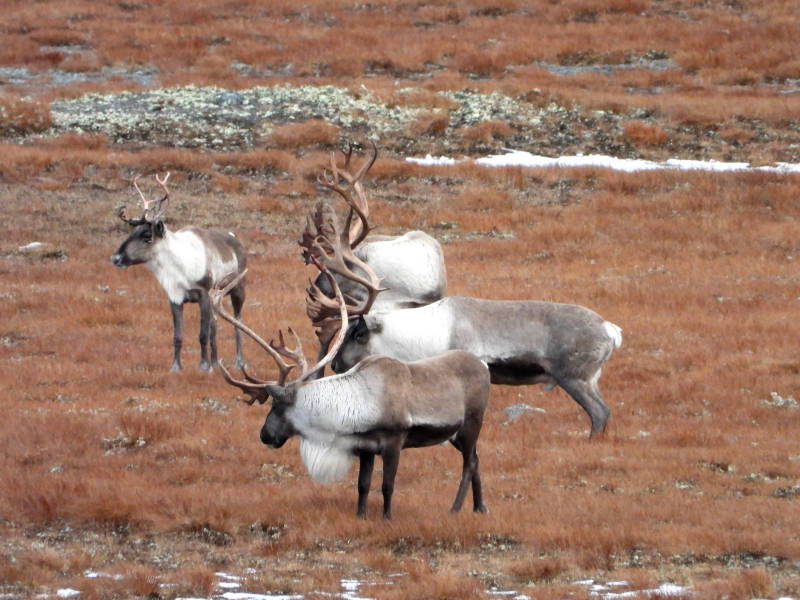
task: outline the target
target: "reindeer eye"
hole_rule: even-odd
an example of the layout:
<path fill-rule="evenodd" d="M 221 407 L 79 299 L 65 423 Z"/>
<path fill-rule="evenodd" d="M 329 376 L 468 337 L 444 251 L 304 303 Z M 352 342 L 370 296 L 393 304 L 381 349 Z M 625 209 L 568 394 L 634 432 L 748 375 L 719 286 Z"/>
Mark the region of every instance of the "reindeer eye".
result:
<path fill-rule="evenodd" d="M 366 343 L 368 336 L 369 331 L 365 329 L 361 329 L 355 332 L 354 338 L 356 342 L 362 344 Z"/>

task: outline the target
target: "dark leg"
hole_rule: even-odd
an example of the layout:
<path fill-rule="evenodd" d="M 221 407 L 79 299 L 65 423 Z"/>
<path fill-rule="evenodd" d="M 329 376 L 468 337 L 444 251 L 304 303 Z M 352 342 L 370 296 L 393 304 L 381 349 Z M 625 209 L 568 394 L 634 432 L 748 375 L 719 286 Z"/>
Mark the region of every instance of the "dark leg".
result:
<path fill-rule="evenodd" d="M 212 335 L 214 331 L 212 327 L 212 311 L 208 294 L 202 291 L 198 300 L 200 309 L 200 325 L 199 340 L 201 351 L 201 362 L 199 368 L 203 371 L 208 371 L 211 367 L 209 360 L 208 347 L 210 341 L 212 346 L 212 355 L 216 359 L 216 343 Z"/>
<path fill-rule="evenodd" d="M 231 291 L 230 296 L 234 315 L 236 319 L 240 319 L 241 311 L 244 303 L 245 295 L 245 289 L 243 284 L 240 284 Z M 235 328 L 236 350 L 236 355 L 234 365 L 237 368 L 242 368 L 246 366 L 242 352 L 242 332 L 237 328 Z"/>
<path fill-rule="evenodd" d="M 473 504 L 473 512 L 487 513 L 488 509 L 483 502 L 482 493 L 482 487 L 479 469 L 479 458 L 477 453 L 477 449 L 473 449 L 474 459 L 474 468 L 472 476 Z"/>
<path fill-rule="evenodd" d="M 180 356 L 183 338 L 183 304 L 170 302 L 170 306 L 173 322 L 173 327 L 174 333 L 173 337 L 174 353 L 173 362 L 171 368 L 171 372 L 177 372 L 181 370 L 181 365 Z"/>
<path fill-rule="evenodd" d="M 382 491 L 384 504 L 383 519 L 391 519 L 391 504 L 395 478 L 398 466 L 401 445 L 395 447 L 389 447 L 384 449 L 382 453 L 383 469 L 383 474 Z"/>
<path fill-rule="evenodd" d="M 209 368 L 212 368 L 218 362 L 216 335 L 217 331 L 216 324 L 216 319 L 212 311 L 210 311 L 208 328 L 209 328 L 210 361 Z M 237 333 L 240 330 L 236 329 Z M 210 298 L 209 300 L 209 307 L 210 305 Z"/>
<path fill-rule="evenodd" d="M 358 490 L 358 500 L 357 517 L 366 518 L 367 503 L 367 499 L 370 488 L 371 480 L 374 464 L 374 454 L 370 452 L 361 452 L 359 455 L 360 463 L 357 488 Z"/>
<path fill-rule="evenodd" d="M 450 442 L 462 453 L 463 462 L 462 465 L 462 475 L 455 500 L 451 508 L 451 512 L 458 512 L 462 506 L 468 487 L 473 481 L 473 475 L 475 470 L 477 455 L 475 451 L 475 442 L 457 437 Z"/>
<path fill-rule="evenodd" d="M 596 384 L 580 380 L 559 380 L 558 385 L 564 389 L 587 413 L 591 420 L 591 429 L 590 438 L 598 434 L 604 432 L 610 411 L 600 394 Z"/>

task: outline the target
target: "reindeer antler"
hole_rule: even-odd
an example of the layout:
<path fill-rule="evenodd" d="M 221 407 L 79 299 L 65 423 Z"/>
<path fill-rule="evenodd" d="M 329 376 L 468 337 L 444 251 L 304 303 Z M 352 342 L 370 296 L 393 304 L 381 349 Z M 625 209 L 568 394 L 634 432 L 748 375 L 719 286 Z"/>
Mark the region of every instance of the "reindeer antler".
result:
<path fill-rule="evenodd" d="M 139 174 L 134 178 L 132 182 L 140 197 L 143 211 L 142 216 L 136 219 L 128 218 L 125 205 L 119 207 L 117 214 L 119 218 L 130 225 L 135 226 L 150 222 L 154 222 L 162 218 L 166 211 L 166 206 L 162 207 L 165 201 L 169 201 L 169 193 L 166 184 L 170 176 L 170 171 L 162 179 L 155 175 L 156 180 L 164 190 L 165 194 L 161 199 L 157 200 L 156 199 L 148 200 L 138 185 Z"/>
<path fill-rule="evenodd" d="M 367 297 L 360 303 L 349 297 L 351 303 L 346 305 L 348 316 L 363 315 L 369 311 L 378 293 L 384 290 L 380 286 L 381 280 L 367 264 L 355 255 L 348 241 L 349 214 L 345 227 L 341 227 L 335 213 L 326 205 L 319 202 L 312 216 L 308 221 L 299 244 L 304 248 L 303 256 L 307 263 L 312 261 L 330 271 L 363 286 L 367 291 Z M 333 299 L 325 295 L 314 283 L 310 283 L 307 292 L 307 313 L 316 327 L 329 326 L 322 328 L 330 330 L 330 323 L 326 323 L 326 319 L 335 318 L 338 308 Z M 330 216 L 329 220 L 325 220 L 326 209 Z M 365 274 L 360 275 L 357 270 Z"/>
<path fill-rule="evenodd" d="M 294 341 L 294 348 L 289 348 L 286 344 L 283 333 L 279 330 L 279 342 L 266 342 L 257 334 L 238 319 L 229 314 L 222 306 L 222 298 L 246 275 L 246 269 L 223 288 L 215 287 L 209 293 L 214 312 L 232 324 L 259 344 L 276 362 L 279 372 L 278 379 L 274 381 L 266 381 L 255 378 L 242 369 L 245 380 L 234 379 L 220 360 L 218 363 L 223 376 L 228 383 L 240 388 L 251 397 L 244 401 L 251 405 L 256 401 L 262 404 L 269 398 L 268 385 L 285 385 L 290 370 L 297 366 L 300 366 L 301 373 L 295 381 L 302 381 L 316 371 L 325 367 L 333 358 L 344 340 L 348 319 L 345 302 L 337 283 L 325 266 L 312 259 L 314 263 L 329 279 L 336 295 L 336 300 L 340 308 L 339 316 L 342 324 L 339 334 L 326 355 L 311 368 L 309 368 L 298 336 L 290 326 L 287 330 Z M 287 364 L 282 357 L 288 358 L 293 364 Z"/>
<path fill-rule="evenodd" d="M 265 381 L 257 379 L 251 376 L 243 369 L 246 381 L 236 380 L 219 360 L 218 362 L 224 378 L 230 384 L 238 387 L 250 395 L 250 400 L 245 402 L 252 405 L 256 401 L 263 404 L 268 399 L 267 385 L 275 384 L 284 385 L 289 372 L 295 366 L 285 363 L 278 352 L 251 329 L 224 309 L 222 305 L 222 298 L 248 273 L 246 269 L 223 288 L 215 287 L 208 292 L 214 312 L 250 337 L 272 357 L 278 366 L 279 372 L 278 380 L 272 381 Z"/>
<path fill-rule="evenodd" d="M 324 169 L 322 173 L 318 175 L 317 180 L 320 184 L 338 193 L 348 205 L 350 210 L 348 217 L 347 226 L 350 247 L 355 248 L 365 239 L 370 229 L 367 219 L 369 212 L 368 202 L 362 180 L 377 158 L 377 146 L 371 142 L 373 150 L 372 155 L 360 168 L 356 173 L 351 173 L 349 168 L 353 150 L 352 144 L 348 147 L 348 151 L 343 153 L 345 157 L 345 161 L 341 170 L 337 167 L 335 154 L 331 152 L 330 161 L 330 169 Z M 348 189 L 339 184 L 340 177 L 346 181 L 356 194 L 357 198 L 353 198 Z M 358 216 L 358 221 L 351 223 L 353 212 Z"/>

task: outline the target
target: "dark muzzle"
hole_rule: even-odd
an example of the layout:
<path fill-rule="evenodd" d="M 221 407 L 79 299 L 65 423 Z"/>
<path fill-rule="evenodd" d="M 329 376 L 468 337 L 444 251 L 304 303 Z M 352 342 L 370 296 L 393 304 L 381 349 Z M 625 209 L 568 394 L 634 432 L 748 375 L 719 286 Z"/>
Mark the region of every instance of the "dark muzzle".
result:
<path fill-rule="evenodd" d="M 120 268 L 127 268 L 128 265 L 125 260 L 123 255 L 119 253 L 116 253 L 111 256 L 111 262 L 116 266 Z"/>

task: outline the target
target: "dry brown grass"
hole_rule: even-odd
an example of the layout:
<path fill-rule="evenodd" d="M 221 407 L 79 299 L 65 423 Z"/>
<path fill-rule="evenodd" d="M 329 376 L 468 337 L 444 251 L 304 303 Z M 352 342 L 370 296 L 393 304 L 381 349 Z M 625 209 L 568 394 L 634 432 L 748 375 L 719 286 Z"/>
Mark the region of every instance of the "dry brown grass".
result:
<path fill-rule="evenodd" d="M 136 198 L 128 183 L 135 174 L 173 171 L 169 226 L 212 226 L 235 231 L 248 248 L 251 273 L 244 319 L 266 336 L 289 324 L 299 332 L 310 356 L 315 343 L 302 306 L 307 277 L 295 242 L 309 208 L 321 196 L 312 179 L 343 132 L 318 121 L 266 128 L 261 147 L 244 153 L 117 145 L 102 136 L 71 133 L 45 140 L 29 137 L 47 127 L 49 101 L 89 91 L 136 88 L 122 80 L 26 87 L 8 82 L 0 103 L 0 193 L 8 225 L 0 246 L 0 388 L 5 416 L 0 431 L 0 592 L 24 599 L 72 586 L 85 598 L 211 596 L 221 570 L 244 577 L 242 589 L 306 594 L 338 593 L 342 576 L 369 582 L 362 595 L 384 598 L 481 598 L 492 585 L 542 598 L 591 597 L 579 579 L 628 580 L 631 589 L 648 590 L 666 581 L 689 586 L 702 598 L 798 597 L 800 452 L 796 443 L 798 318 L 797 176 L 681 172 L 615 173 L 595 168 L 567 170 L 487 169 L 470 164 L 425 169 L 383 152 L 366 183 L 379 233 L 423 228 L 444 241 L 450 293 L 582 303 L 622 326 L 625 339 L 599 380 L 613 415 L 605 439 L 589 443 L 586 415 L 559 389 L 494 387 L 479 445 L 488 515 L 447 514 L 459 480 L 459 454 L 447 447 L 404 453 L 398 470 L 394 521 L 381 522 L 378 476 L 365 522 L 355 518 L 355 476 L 325 488 L 309 480 L 293 440 L 278 452 L 265 449 L 257 437 L 267 409 L 242 405 L 219 376 L 198 373 L 197 307 L 187 307 L 184 373 L 169 374 L 171 326 L 164 294 L 146 268 L 114 269 L 108 258 L 127 231 L 113 211 Z M 1 17 L 0 63 L 47 74 L 54 68 L 96 72 L 98 66 L 157 67 L 159 85 L 200 84 L 333 83 L 356 91 L 363 85 L 391 104 L 425 109 L 405 134 L 443 140 L 453 106 L 437 90 L 500 90 L 546 107 L 555 100 L 589 115 L 598 110 L 632 111 L 617 136 L 637 150 L 665 156 L 674 151 L 704 152 L 685 141 L 717 137 L 734 149 L 759 144 L 758 161 L 790 157 L 800 98 L 795 92 L 797 20 L 792 3 L 672 3 L 626 0 L 529 4 L 515 0 L 430 6 L 391 1 L 353 6 L 332 2 L 222 5 L 214 0 L 168 4 L 55 2 L 12 2 Z M 502 145 L 515 135 L 505 122 L 489 119 L 453 132 L 474 146 Z M 542 65 L 614 67 L 651 51 L 675 64 L 666 71 L 638 68 L 556 75 Z M 270 363 L 249 341 L 244 350 L 256 373 L 269 375 Z M 521 401 L 541 409 L 508 424 L 503 408 Z M 220 327 L 221 356 L 233 355 L 233 332 Z M 32 240 L 46 243 L 42 250 L 18 250 Z"/>
<path fill-rule="evenodd" d="M 335 147 L 340 138 L 339 128 L 320 119 L 312 119 L 301 123 L 296 123 L 284 125 L 274 128 L 268 137 L 268 143 L 278 148 L 293 148 L 307 146 Z"/>
<path fill-rule="evenodd" d="M 656 146 L 663 145 L 669 138 L 668 134 L 660 125 L 655 125 L 640 121 L 630 121 L 623 125 L 624 134 L 633 145 Z"/>
<path fill-rule="evenodd" d="M 606 440 L 588 443 L 586 416 L 562 393 L 533 388 L 494 388 L 480 447 L 489 515 L 446 515 L 458 482 L 458 453 L 448 448 L 405 453 L 398 474 L 394 521 L 380 522 L 380 494 L 373 490 L 367 521 L 355 519 L 353 479 L 326 488 L 309 481 L 293 441 L 277 453 L 262 448 L 256 435 L 265 410 L 240 406 L 222 379 L 197 373 L 196 320 L 188 308 L 185 373 L 169 375 L 169 316 L 158 286 L 146 269 L 113 270 L 107 258 L 124 232 L 112 210 L 129 191 L 122 182 L 50 192 L 23 185 L 4 185 L 2 195 L 20 208 L 3 249 L 1 384 L 6 403 L 0 508 L 5 536 L 28 554 L 19 562 L 0 562 L 6 578 L 30 590 L 68 583 L 91 598 L 134 588 L 146 595 L 155 582 L 175 582 L 187 592 L 206 594 L 214 584 L 208 571 L 188 572 L 178 565 L 236 570 L 249 565 L 269 566 L 273 576 L 250 583 L 262 590 L 336 591 L 339 575 L 382 581 L 391 573 L 402 572 L 418 597 L 480 597 L 488 576 L 464 577 L 466 572 L 493 573 L 497 584 L 519 590 L 532 583 L 545 596 L 559 597 L 571 580 L 635 572 L 640 590 L 666 578 L 715 596 L 775 595 L 792 589 L 787 578 L 800 550 L 790 530 L 799 515 L 794 496 L 780 496 L 800 479 L 792 428 L 795 409 L 768 405 L 772 393 L 795 395 L 795 337 L 787 310 L 800 294 L 792 266 L 797 251 L 792 206 L 800 185 L 794 177 L 689 173 L 616 174 L 598 170 L 489 172 L 463 166 L 426 171 L 386 160 L 369 185 L 377 199 L 401 180 L 412 197 L 429 198 L 408 214 L 377 200 L 375 215 L 387 232 L 423 223 L 456 222 L 445 247 L 452 293 L 576 302 L 590 306 L 625 328 L 625 344 L 610 361 L 600 382 L 613 412 Z M 185 178 L 175 185 L 175 227 L 188 218 L 236 230 L 253 254 L 246 321 L 266 334 L 288 324 L 301 331 L 310 354 L 314 344 L 301 307 L 305 277 L 293 240 L 317 192 L 299 185 L 302 194 L 266 204 L 237 191 L 225 195 L 223 211 L 204 182 Z M 152 570 L 142 545 L 125 560 L 143 561 L 140 573 L 124 581 L 82 579 L 83 569 L 128 569 L 109 553 L 99 561 L 74 546 L 66 555 L 39 551 L 20 533 L 34 531 L 89 548 L 105 548 L 104 538 L 121 529 L 132 540 L 153 536 L 175 566 Z M 545 410 L 508 425 L 501 408 L 522 400 Z M 279 564 L 305 569 L 328 560 L 333 568 L 298 585 Z M 20 254 L 13 249 L 37 237 L 64 253 Z M 540 203 L 566 179 L 572 182 L 567 203 Z M 257 374 L 270 372 L 254 346 L 245 349 Z M 223 357 L 232 354 L 232 332 L 221 328 Z M 470 237 L 493 229 L 514 234 L 512 238 Z M 391 584 L 380 589 L 380 598 L 401 592 Z M 743 569 L 746 556 L 756 557 L 755 570 Z"/>
<path fill-rule="evenodd" d="M 200 0 L 187 9 L 126 3 L 110 5 L 48 3 L 48 15 L 17 1 L 3 16 L 4 43 L 0 53 L 0 65 L 25 66 L 39 73 L 55 68 L 77 72 L 97 71 L 101 66 L 157 68 L 160 85 L 213 84 L 236 88 L 258 83 L 294 82 L 300 79 L 370 87 L 386 76 L 392 84 L 423 81 L 427 89 L 457 89 L 467 86 L 491 85 L 524 95 L 540 87 L 548 97 L 581 103 L 589 109 L 615 107 L 624 111 L 650 105 L 679 120 L 686 118 L 662 92 L 684 98 L 687 113 L 717 122 L 725 121 L 731 113 L 778 122 L 796 116 L 796 97 L 779 94 L 791 89 L 800 72 L 794 50 L 798 29 L 792 4 L 776 0 L 755 5 L 724 5 L 715 10 L 701 4 L 670 7 L 651 1 L 548 3 L 533 7 L 517 3 L 475 2 L 457 6 L 427 6 L 388 1 L 356 8 L 336 3 L 313 2 L 301 9 L 232 5 L 215 0 Z M 669 58 L 674 67 L 662 71 L 643 68 L 552 75 L 540 65 L 631 67 L 650 57 Z M 72 89 L 104 89 L 108 81 L 55 85 L 62 95 Z M 719 103 L 720 95 L 737 94 L 742 100 Z M 53 86 L 37 90 L 37 94 L 51 94 Z"/>

